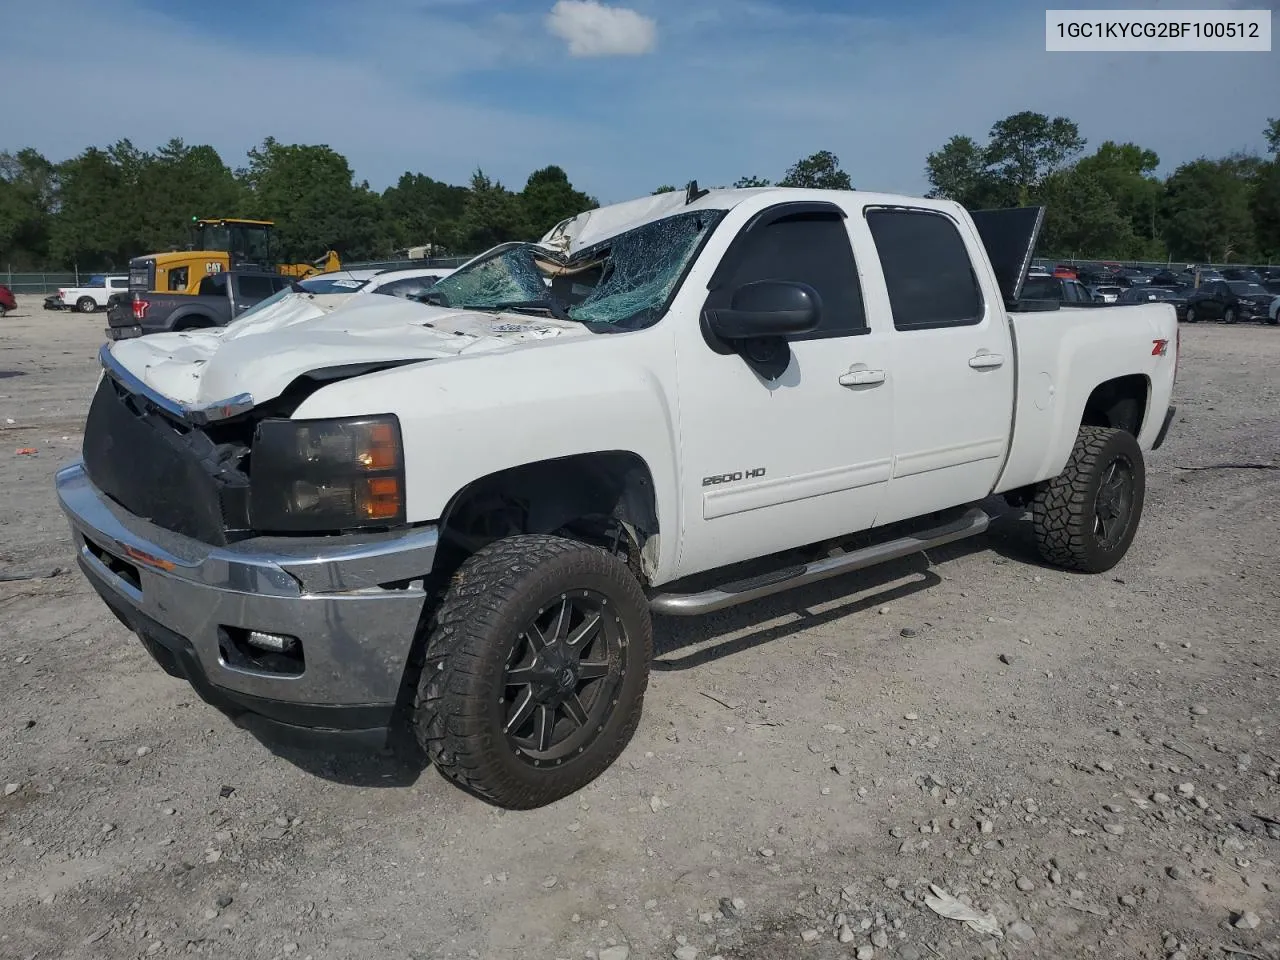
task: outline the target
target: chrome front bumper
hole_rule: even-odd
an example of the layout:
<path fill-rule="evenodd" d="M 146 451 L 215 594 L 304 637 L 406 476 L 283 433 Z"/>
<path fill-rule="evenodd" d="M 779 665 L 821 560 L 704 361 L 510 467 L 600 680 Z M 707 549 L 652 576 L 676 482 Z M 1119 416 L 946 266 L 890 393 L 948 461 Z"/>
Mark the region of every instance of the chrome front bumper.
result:
<path fill-rule="evenodd" d="M 219 548 L 170 532 L 128 512 L 96 489 L 79 461 L 60 470 L 55 477 L 58 499 L 72 526 L 79 566 L 108 605 L 140 637 L 167 672 L 186 678 L 206 700 L 231 713 L 257 713 L 275 723 L 300 728 L 358 730 L 386 727 L 399 694 L 407 659 L 426 598 L 422 578 L 431 571 L 437 544 L 437 528 L 423 527 L 391 534 L 305 538 L 254 538 Z M 298 637 L 305 665 L 300 673 L 280 673 L 231 665 L 226 658 L 228 630 L 252 630 Z"/>

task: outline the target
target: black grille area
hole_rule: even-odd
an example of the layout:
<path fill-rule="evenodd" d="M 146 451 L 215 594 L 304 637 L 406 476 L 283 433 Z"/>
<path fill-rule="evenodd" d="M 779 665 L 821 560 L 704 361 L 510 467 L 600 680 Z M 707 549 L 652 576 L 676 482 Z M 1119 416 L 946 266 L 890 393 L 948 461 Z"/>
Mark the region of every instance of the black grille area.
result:
<path fill-rule="evenodd" d="M 86 471 L 96 486 L 125 509 L 164 528 L 215 545 L 223 545 L 248 533 L 248 478 L 239 468 L 249 448 L 237 443 L 217 443 L 206 432 L 174 421 L 156 410 L 148 401 L 124 390 L 111 377 L 104 377 L 93 399 L 86 424 L 82 452 Z"/>

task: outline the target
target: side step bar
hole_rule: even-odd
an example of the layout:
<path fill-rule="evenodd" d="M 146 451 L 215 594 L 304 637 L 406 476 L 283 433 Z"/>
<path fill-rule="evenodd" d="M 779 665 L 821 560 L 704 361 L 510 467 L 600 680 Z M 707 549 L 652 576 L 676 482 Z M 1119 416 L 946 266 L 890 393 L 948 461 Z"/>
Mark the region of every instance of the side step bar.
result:
<path fill-rule="evenodd" d="M 659 593 L 650 598 L 650 610 L 655 613 L 674 616 L 691 616 L 713 612 L 801 586 L 911 555 L 915 553 L 986 532 L 992 518 L 982 509 L 974 507 L 956 520 L 942 526 L 851 552 L 843 552 L 808 563 L 726 584 L 700 593 Z"/>

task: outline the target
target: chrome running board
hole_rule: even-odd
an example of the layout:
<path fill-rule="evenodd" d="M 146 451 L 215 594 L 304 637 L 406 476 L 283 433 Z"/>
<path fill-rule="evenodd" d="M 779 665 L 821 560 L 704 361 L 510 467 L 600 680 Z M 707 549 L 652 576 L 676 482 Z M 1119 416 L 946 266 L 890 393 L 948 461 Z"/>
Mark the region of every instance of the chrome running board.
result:
<path fill-rule="evenodd" d="M 691 616 L 713 612 L 843 574 L 877 565 L 985 532 L 992 519 L 983 509 L 973 507 L 956 520 L 939 527 L 850 552 L 841 552 L 811 562 L 732 582 L 698 593 L 660 593 L 652 596 L 649 603 L 652 613 L 676 616 Z"/>

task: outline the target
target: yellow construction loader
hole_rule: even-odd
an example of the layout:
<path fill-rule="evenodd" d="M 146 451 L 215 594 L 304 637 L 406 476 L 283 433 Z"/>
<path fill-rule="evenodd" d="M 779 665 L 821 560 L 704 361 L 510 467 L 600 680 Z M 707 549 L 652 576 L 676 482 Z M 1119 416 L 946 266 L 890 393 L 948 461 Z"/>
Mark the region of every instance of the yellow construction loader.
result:
<path fill-rule="evenodd" d="M 277 263 L 273 242 L 274 223 L 270 221 L 233 218 L 204 219 L 192 217 L 193 242 L 190 249 L 145 255 L 131 259 L 129 288 L 132 293 L 152 292 L 196 295 L 202 280 L 209 275 L 236 269 L 264 269 L 300 279 L 317 274 L 341 269 L 340 258 L 332 249 L 313 263 Z"/>

